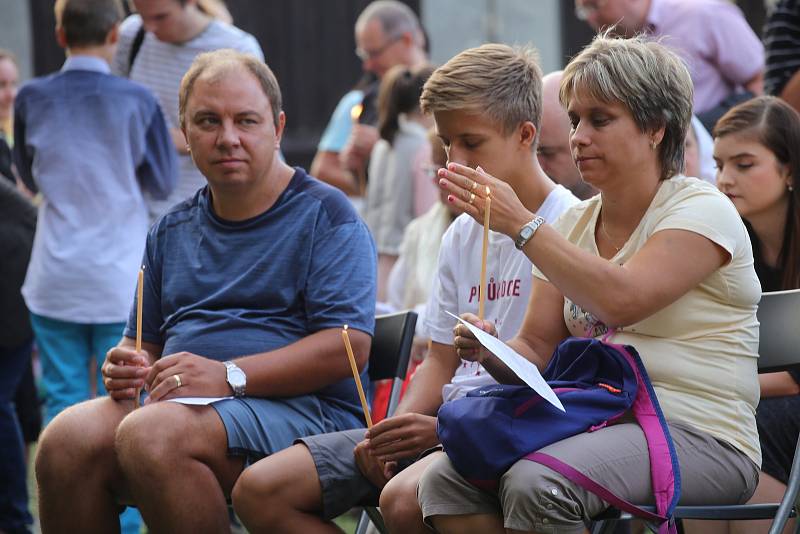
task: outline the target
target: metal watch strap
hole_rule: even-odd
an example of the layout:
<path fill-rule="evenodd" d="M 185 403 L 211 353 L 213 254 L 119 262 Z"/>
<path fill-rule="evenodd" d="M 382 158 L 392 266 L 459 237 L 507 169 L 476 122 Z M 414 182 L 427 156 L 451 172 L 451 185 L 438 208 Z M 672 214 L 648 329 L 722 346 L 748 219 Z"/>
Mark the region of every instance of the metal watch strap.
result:
<path fill-rule="evenodd" d="M 226 380 L 231 387 L 233 391 L 235 397 L 239 397 L 244 396 L 246 386 L 235 386 L 228 380 L 227 376 L 230 372 L 234 370 L 238 370 L 242 375 L 246 377 L 240 367 L 231 361 L 223 361 L 226 368 Z"/>
<path fill-rule="evenodd" d="M 537 215 L 530 221 L 521 228 L 515 240 L 515 245 L 517 249 L 521 250 L 534 235 L 540 226 L 545 223 L 545 219 L 542 217 Z"/>

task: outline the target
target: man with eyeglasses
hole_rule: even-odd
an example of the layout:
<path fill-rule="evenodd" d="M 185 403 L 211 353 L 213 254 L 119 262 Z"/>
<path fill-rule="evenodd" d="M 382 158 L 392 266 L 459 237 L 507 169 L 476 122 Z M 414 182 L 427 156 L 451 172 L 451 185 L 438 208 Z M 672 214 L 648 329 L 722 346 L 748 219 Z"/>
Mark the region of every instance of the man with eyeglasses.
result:
<path fill-rule="evenodd" d="M 339 188 L 349 195 L 356 196 L 362 194 L 358 176 L 364 176 L 371 149 L 379 137 L 376 127 L 377 120 L 376 100 L 381 78 L 392 66 L 401 65 L 415 68 L 427 63 L 426 38 L 418 17 L 406 4 L 396 0 L 376 0 L 368 5 L 359 16 L 355 25 L 356 54 L 362 62 L 362 67 L 366 75 L 373 77 L 363 88 L 350 91 L 340 100 L 318 145 L 318 150 L 311 167 L 311 174 Z"/>
<path fill-rule="evenodd" d="M 762 43 L 748 24 L 741 10 L 729 0 L 575 0 L 576 15 L 597 30 L 615 25 L 615 32 L 628 36 L 643 32 L 673 49 L 686 60 L 694 85 L 694 111 L 709 130 L 725 110 L 743 99 L 763 93 L 764 73 L 764 49 Z"/>

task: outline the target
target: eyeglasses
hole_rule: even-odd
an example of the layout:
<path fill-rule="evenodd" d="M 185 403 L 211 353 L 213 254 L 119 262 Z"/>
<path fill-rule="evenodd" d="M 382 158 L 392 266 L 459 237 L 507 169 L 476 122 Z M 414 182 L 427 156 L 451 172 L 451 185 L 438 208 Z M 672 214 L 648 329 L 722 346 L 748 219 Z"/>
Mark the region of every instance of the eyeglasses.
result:
<path fill-rule="evenodd" d="M 576 0 L 575 14 L 578 19 L 584 21 L 588 20 L 588 18 L 596 14 L 607 2 L 607 0 Z"/>
<path fill-rule="evenodd" d="M 355 53 L 360 60 L 365 61 L 379 57 L 381 55 L 390 47 L 396 42 L 400 40 L 404 36 L 400 35 L 392 38 L 388 40 L 385 44 L 377 49 L 371 50 L 367 50 L 360 48 L 356 48 Z"/>

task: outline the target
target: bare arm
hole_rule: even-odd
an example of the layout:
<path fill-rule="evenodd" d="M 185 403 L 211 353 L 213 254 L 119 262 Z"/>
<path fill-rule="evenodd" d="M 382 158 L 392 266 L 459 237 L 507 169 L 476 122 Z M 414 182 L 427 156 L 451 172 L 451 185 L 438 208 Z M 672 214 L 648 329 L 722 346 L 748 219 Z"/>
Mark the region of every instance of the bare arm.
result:
<path fill-rule="evenodd" d="M 777 373 L 767 373 L 759 375 L 759 380 L 762 397 L 770 397 L 796 395 L 800 394 L 800 386 L 792 377 L 788 372 L 779 372 Z"/>
<path fill-rule="evenodd" d="M 543 227 L 525 247 L 524 251 L 529 258 L 535 258 L 537 265 L 550 281 L 574 302 L 597 317 L 608 326 L 617 327 L 636 323 L 669 305 L 693 288 L 729 260 L 728 252 L 699 234 L 683 230 L 666 230 L 655 233 L 628 262 L 621 266 L 585 251 L 570 243 L 551 227 Z"/>
<path fill-rule="evenodd" d="M 342 167 L 339 157 L 339 153 L 327 151 L 318 151 L 315 156 L 310 169 L 310 174 L 315 177 L 341 190 L 346 194 L 352 196 L 357 194 L 357 187 L 353 175 Z"/>
<path fill-rule="evenodd" d="M 397 409 L 397 414 L 410 413 L 417 413 L 434 417 L 442 403 L 442 387 L 450 382 L 460 362 L 460 358 L 456 354 L 455 348 L 451 345 L 433 342 L 430 351 L 423 362 L 417 369 L 410 383 L 406 392 Z"/>
<path fill-rule="evenodd" d="M 559 342 L 569 336 L 569 332 L 564 322 L 563 315 L 564 297 L 554 285 L 543 280 L 534 278 L 531 293 L 523 322 L 517 335 L 507 343 L 510 347 L 537 366 L 540 371 L 544 370 L 548 363 L 552 354 Z M 509 384 L 522 384 L 521 380 L 504 364 L 498 358 L 481 347 L 477 340 L 461 325 L 457 330 L 456 344 L 460 358 L 479 361 L 498 382 Z M 462 319 L 481 327 L 476 315 L 464 314 Z M 483 323 L 483 329 L 496 336 L 493 324 Z"/>
<path fill-rule="evenodd" d="M 339 329 L 324 329 L 287 346 L 268 352 L 241 357 L 234 360 L 247 376 L 246 396 L 263 397 L 284 397 L 308 394 L 353 375 Z M 146 378 L 151 402 L 181 396 L 225 396 L 233 393 L 227 381 L 226 369 L 221 361 L 185 352 L 163 356 L 151 367 Z M 349 335 L 358 368 L 363 369 L 368 359 L 371 342 L 371 337 L 366 333 L 351 329 Z M 180 382 L 173 377 L 180 375 Z"/>
<path fill-rule="evenodd" d="M 744 88 L 752 93 L 757 96 L 764 94 L 764 73 L 765 72 L 761 71 L 754 76 L 744 84 Z"/>
<path fill-rule="evenodd" d="M 339 156 L 341 165 L 355 174 L 366 172 L 367 168 L 367 164 L 372 150 L 374 146 L 380 138 L 377 128 L 366 124 L 355 124 L 353 128 L 346 144 Z"/>
<path fill-rule="evenodd" d="M 647 242 L 628 262 L 621 266 L 581 249 L 567 240 L 548 225 L 543 225 L 522 250 L 563 294 L 609 326 L 626 326 L 640 321 L 675 301 L 729 260 L 729 254 L 719 246 L 701 235 L 685 230 L 663 230 L 654 234 Z M 532 219 L 534 214 L 525 209 L 509 185 L 484 173 L 451 163 L 453 170 L 446 171 L 444 187 L 451 191 L 456 207 L 481 222 L 484 201 L 480 198 L 470 205 L 462 199 L 469 198 L 469 191 L 463 187 L 473 181 L 491 187 L 492 195 L 491 228 L 514 238 L 522 226 Z"/>
<path fill-rule="evenodd" d="M 307 394 L 344 379 L 353 376 L 341 335 L 341 330 L 337 328 L 321 330 L 285 347 L 266 353 L 243 357 L 235 360 L 247 376 L 247 394 L 251 396 L 272 397 L 281 397 Z M 371 338 L 368 334 L 351 328 L 348 333 L 359 370 L 363 370 L 368 360 L 371 343 Z"/>
<path fill-rule="evenodd" d="M 779 96 L 800 113 L 800 70 L 797 70 L 783 88 Z"/>

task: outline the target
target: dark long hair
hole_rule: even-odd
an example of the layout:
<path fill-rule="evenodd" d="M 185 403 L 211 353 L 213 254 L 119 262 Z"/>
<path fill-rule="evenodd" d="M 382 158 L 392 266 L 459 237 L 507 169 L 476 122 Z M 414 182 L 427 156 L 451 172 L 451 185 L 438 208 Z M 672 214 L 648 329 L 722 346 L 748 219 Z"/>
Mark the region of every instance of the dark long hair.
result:
<path fill-rule="evenodd" d="M 784 237 L 777 265 L 783 272 L 782 289 L 791 289 L 800 288 L 800 114 L 782 100 L 772 96 L 761 96 L 743 103 L 729 110 L 717 123 L 713 131 L 713 138 L 717 138 L 730 134 L 752 131 L 760 143 L 772 152 L 780 163 L 787 166 L 791 173 L 791 189 L 789 193 L 789 207 L 784 228 Z"/>
<path fill-rule="evenodd" d="M 419 110 L 419 101 L 423 86 L 434 70 L 432 66 L 424 66 L 414 71 L 404 66 L 394 66 L 384 76 L 378 93 L 378 128 L 380 136 L 391 144 L 399 128 L 399 117 L 401 113 L 411 113 Z"/>

